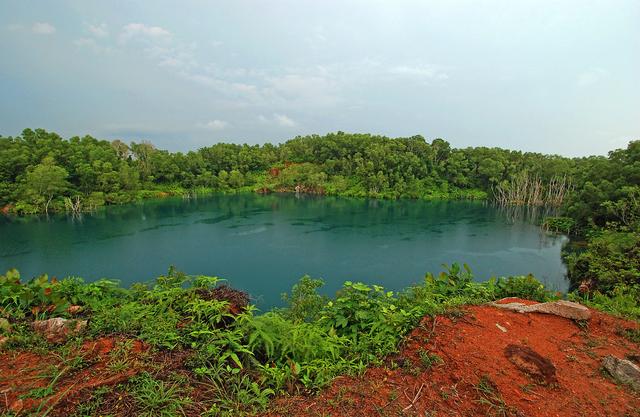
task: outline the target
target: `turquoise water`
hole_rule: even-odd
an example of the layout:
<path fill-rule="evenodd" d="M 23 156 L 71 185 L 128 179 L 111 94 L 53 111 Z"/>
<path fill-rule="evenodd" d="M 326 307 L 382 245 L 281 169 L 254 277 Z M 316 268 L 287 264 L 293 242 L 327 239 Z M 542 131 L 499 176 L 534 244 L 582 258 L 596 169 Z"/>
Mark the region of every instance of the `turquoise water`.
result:
<path fill-rule="evenodd" d="M 560 254 L 565 237 L 545 235 L 536 225 L 481 202 L 463 202 L 389 201 L 286 195 L 239 194 L 192 199 L 168 199 L 149 201 L 133 205 L 111 207 L 77 218 L 68 216 L 8 218 L 0 216 L 0 271 L 18 267 L 24 279 L 44 273 L 59 277 L 73 275 L 93 280 L 103 277 L 120 279 L 123 285 L 149 280 L 166 272 L 170 264 L 189 274 L 215 275 L 227 280 L 231 286 L 247 290 L 262 309 L 280 304 L 280 296 L 305 274 L 325 279 L 327 293 L 331 294 L 346 280 L 374 283 L 396 290 L 422 280 L 426 271 L 439 272 L 443 263 L 464 262 L 470 265 L 477 280 L 485 280 L 490 277 L 532 273 L 551 288 L 563 291 L 568 287 Z"/>

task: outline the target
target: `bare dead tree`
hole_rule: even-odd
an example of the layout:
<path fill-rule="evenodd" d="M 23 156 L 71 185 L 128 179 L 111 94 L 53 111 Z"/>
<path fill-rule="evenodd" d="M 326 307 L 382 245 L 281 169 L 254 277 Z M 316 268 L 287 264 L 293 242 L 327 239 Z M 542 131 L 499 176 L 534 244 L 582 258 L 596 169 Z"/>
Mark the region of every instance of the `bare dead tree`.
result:
<path fill-rule="evenodd" d="M 527 206 L 536 207 L 560 207 L 571 189 L 571 182 L 566 176 L 560 177 L 556 176 L 552 177 L 548 183 L 544 184 L 538 175 L 531 176 L 526 170 L 512 177 L 509 181 L 499 184 L 493 188 L 493 195 L 495 202 L 501 205 Z"/>

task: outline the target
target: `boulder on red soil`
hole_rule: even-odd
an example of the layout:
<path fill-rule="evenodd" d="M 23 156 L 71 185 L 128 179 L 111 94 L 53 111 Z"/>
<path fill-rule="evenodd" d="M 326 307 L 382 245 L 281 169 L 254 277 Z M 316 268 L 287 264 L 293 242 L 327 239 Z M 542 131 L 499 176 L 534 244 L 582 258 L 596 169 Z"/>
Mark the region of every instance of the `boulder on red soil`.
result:
<path fill-rule="evenodd" d="M 492 303 L 493 306 L 523 313 L 538 313 L 551 314 L 562 317 L 575 320 L 589 320 L 591 316 L 591 313 L 589 309 L 581 304 L 564 300 L 560 300 L 556 301 L 527 305 L 523 303 L 514 302 L 505 304 L 499 303 Z"/>
<path fill-rule="evenodd" d="M 552 384 L 557 382 L 556 373 L 556 369 L 552 362 L 548 359 L 543 357 L 528 346 L 509 344 L 504 351 L 506 357 L 519 369 L 523 372 L 536 380 L 536 382 L 547 385 Z"/>
<path fill-rule="evenodd" d="M 602 361 L 602 365 L 614 379 L 621 383 L 629 385 L 635 389 L 640 391 L 640 367 L 629 360 L 624 359 L 620 359 L 614 356 L 608 355 Z"/>
<path fill-rule="evenodd" d="M 87 325 L 87 320 L 70 320 L 58 317 L 45 320 L 37 320 L 32 323 L 33 329 L 51 343 L 58 343 L 62 342 L 72 335 L 79 334 Z"/>

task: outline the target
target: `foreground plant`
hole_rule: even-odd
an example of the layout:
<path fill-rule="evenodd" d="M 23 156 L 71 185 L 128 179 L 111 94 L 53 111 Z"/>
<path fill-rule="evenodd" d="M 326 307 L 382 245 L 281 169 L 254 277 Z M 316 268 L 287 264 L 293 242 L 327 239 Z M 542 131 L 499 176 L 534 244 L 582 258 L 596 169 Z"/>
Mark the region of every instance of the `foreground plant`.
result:
<path fill-rule="evenodd" d="M 397 351 L 403 339 L 425 315 L 454 314 L 464 305 L 477 304 L 509 296 L 546 301 L 557 297 L 531 276 L 492 279 L 483 283 L 475 282 L 469 266 L 453 264 L 438 275 L 427 274 L 422 283 L 398 293 L 360 283 L 346 282 L 333 299 L 320 295 L 321 281 L 305 277 L 295 286 L 291 295 L 285 296 L 286 307 L 258 315 L 245 294 L 228 288 L 216 277 L 190 276 L 171 268 L 167 274 L 148 284 L 137 284 L 128 289 L 119 288 L 113 280 L 85 283 L 80 279 L 49 280 L 44 276 L 22 284 L 16 270 L 0 276 L 0 315 L 3 320 L 0 329 L 6 348 L 61 350 L 67 359 L 80 349 L 83 337 L 98 338 L 113 334 L 126 341 L 114 348 L 105 367 L 112 375 L 132 370 L 139 375 L 130 380 L 123 389 L 131 393 L 130 407 L 139 415 L 179 415 L 197 409 L 199 414 L 231 416 L 263 410 L 274 395 L 284 393 L 312 393 L 327 385 L 338 375 L 359 375 L 371 364 L 379 364 L 385 356 Z M 89 322 L 87 332 L 58 347 L 49 344 L 30 330 L 32 320 L 57 316 L 73 317 L 71 305 Z M 613 298 L 599 293 L 586 300 L 592 305 L 638 318 L 638 297 L 622 286 Z M 166 354 L 182 358 L 187 373 L 175 377 L 163 371 L 169 364 L 154 364 L 152 357 Z M 129 355 L 133 344 L 125 340 L 140 340 L 148 347 L 146 359 L 133 360 Z M 441 359 L 426 353 L 420 358 L 425 368 L 437 365 Z M 98 410 L 104 398 L 96 394 L 96 404 L 82 406 L 88 409 Z M 57 392 L 56 379 L 52 379 L 45 396 Z M 196 403 L 188 387 L 197 387 L 201 397 Z M 80 361 L 75 370 L 90 365 L 89 361 Z"/>

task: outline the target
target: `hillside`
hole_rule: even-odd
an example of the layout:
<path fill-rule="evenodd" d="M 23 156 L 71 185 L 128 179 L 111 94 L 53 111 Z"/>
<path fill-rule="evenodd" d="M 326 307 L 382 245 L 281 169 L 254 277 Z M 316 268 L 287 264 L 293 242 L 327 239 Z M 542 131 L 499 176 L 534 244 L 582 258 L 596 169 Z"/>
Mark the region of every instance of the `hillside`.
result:
<path fill-rule="evenodd" d="M 583 323 L 556 316 L 536 313 L 519 313 L 485 305 L 464 307 L 452 314 L 426 318 L 407 338 L 400 352 L 386 358 L 384 366 L 370 368 L 360 377 L 341 377 L 316 397 L 297 396 L 275 400 L 270 416 L 475 416 L 484 415 L 509 416 L 640 416 L 640 394 L 617 383 L 601 364 L 607 355 L 639 361 L 638 324 L 592 310 L 592 319 Z M 635 337 L 635 343 L 624 335 L 633 333 Z"/>
<path fill-rule="evenodd" d="M 573 320 L 551 314 L 515 312 L 491 305 L 461 305 L 440 315 L 424 317 L 402 342 L 398 353 L 388 354 L 378 366 L 362 367 L 360 375 L 338 377 L 318 393 L 300 391 L 297 383 L 288 384 L 263 412 L 255 410 L 259 416 L 470 416 L 485 415 L 508 416 L 639 416 L 640 394 L 631 386 L 616 381 L 603 367 L 603 359 L 608 356 L 639 362 L 640 358 L 639 324 L 590 309 L 590 320 Z M 0 409 L 6 415 L 102 415 L 119 416 L 142 415 L 224 415 L 222 411 L 215 412 L 210 392 L 231 389 L 232 384 L 216 386 L 198 379 L 189 366 L 197 352 L 193 349 L 177 350 L 155 349 L 148 343 L 123 335 L 106 335 L 65 345 L 64 350 L 41 347 L 0 351 L 0 392 L 4 397 Z M 234 401 L 256 403 L 264 392 L 256 387 Z M 537 302 L 506 298 L 498 303 L 520 302 L 534 306 Z M 53 337 L 48 340 L 53 344 L 61 342 Z"/>

